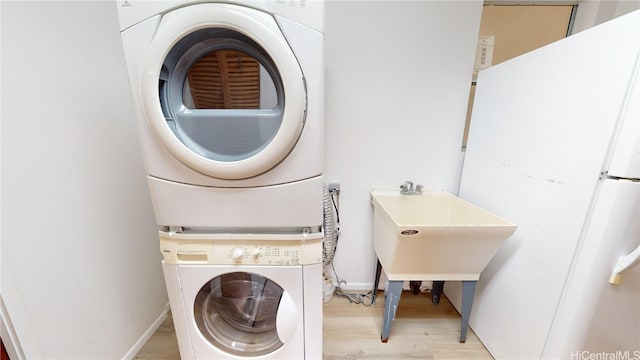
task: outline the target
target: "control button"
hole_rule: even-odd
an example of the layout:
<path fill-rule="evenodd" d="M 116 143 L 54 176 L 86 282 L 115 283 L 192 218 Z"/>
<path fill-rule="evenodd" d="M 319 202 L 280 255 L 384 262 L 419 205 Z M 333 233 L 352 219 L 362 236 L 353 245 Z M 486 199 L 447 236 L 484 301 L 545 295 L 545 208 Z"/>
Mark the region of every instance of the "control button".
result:
<path fill-rule="evenodd" d="M 231 258 L 235 260 L 236 261 L 241 261 L 242 257 L 245 255 L 245 251 L 244 249 L 239 247 L 236 247 L 231 250 Z"/>
<path fill-rule="evenodd" d="M 255 248 L 252 255 L 253 255 L 253 257 L 257 258 L 261 256 L 262 256 L 262 252 L 260 248 Z"/>

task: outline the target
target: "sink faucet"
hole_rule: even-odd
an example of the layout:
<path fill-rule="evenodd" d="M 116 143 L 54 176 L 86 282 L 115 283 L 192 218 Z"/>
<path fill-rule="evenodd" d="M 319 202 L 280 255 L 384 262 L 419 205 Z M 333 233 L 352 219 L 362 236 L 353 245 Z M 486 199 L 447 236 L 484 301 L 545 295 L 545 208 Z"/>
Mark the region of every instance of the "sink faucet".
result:
<path fill-rule="evenodd" d="M 423 185 L 418 184 L 414 186 L 414 183 L 410 181 L 405 181 L 405 183 L 400 186 L 400 194 L 405 195 L 418 195 L 422 194 Z"/>

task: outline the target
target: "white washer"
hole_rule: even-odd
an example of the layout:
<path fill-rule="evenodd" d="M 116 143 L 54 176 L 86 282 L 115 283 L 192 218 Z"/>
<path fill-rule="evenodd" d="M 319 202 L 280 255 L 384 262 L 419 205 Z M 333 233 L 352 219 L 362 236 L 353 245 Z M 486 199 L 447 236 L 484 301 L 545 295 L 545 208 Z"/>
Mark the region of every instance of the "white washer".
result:
<path fill-rule="evenodd" d="M 257 1 L 247 0 L 216 2 L 119 0 L 118 7 L 123 47 L 127 63 L 149 187 L 159 225 L 198 228 L 297 228 L 320 226 L 322 221 L 323 124 L 324 110 L 323 27 L 324 5 L 322 1 L 289 0 Z"/>
<path fill-rule="evenodd" d="M 172 313 L 182 359 L 322 359 L 322 292 L 320 287 L 315 285 L 321 277 L 322 271 L 321 251 L 322 234 L 307 231 L 300 233 L 258 234 L 216 234 L 160 232 L 161 247 L 164 258 L 163 269 L 171 303 Z"/>

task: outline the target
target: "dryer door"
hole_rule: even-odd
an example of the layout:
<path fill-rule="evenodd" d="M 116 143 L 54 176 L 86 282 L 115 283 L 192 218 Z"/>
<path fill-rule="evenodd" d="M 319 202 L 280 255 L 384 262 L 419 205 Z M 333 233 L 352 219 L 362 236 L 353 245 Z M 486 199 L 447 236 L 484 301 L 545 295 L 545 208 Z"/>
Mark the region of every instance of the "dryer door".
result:
<path fill-rule="evenodd" d="M 209 3 L 188 6 L 171 11 L 162 17 L 149 49 L 146 64 L 146 69 L 142 69 L 141 87 L 143 104 L 151 128 L 169 152 L 186 165 L 204 174 L 221 179 L 244 179 L 259 175 L 271 169 L 286 157 L 295 145 L 303 128 L 306 109 L 306 93 L 302 71 L 292 51 L 273 17 L 260 11 L 236 5 Z"/>

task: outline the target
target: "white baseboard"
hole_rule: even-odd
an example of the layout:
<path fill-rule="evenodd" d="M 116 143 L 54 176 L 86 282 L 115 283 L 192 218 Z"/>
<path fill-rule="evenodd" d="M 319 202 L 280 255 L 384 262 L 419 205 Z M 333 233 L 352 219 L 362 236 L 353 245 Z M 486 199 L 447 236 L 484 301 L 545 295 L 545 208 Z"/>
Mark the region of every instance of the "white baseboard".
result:
<path fill-rule="evenodd" d="M 130 350 L 123 356 L 122 360 L 132 360 L 139 352 L 146 343 L 162 324 L 167 317 L 168 311 L 170 310 L 170 306 L 167 301 L 165 308 L 161 313 L 156 319 L 143 334 L 138 341 L 137 340 Z"/>
<path fill-rule="evenodd" d="M 367 292 L 372 290 L 373 284 L 374 283 L 348 283 L 344 284 L 340 284 L 341 289 L 347 291 Z"/>
<path fill-rule="evenodd" d="M 15 360 L 22 360 L 27 359 L 20 344 L 16 333 L 6 308 L 1 293 L 0 295 L 0 336 L 6 349 L 10 359 Z"/>

